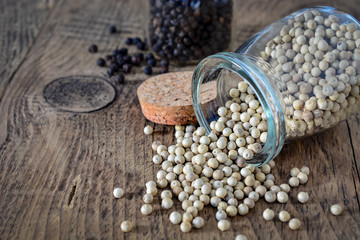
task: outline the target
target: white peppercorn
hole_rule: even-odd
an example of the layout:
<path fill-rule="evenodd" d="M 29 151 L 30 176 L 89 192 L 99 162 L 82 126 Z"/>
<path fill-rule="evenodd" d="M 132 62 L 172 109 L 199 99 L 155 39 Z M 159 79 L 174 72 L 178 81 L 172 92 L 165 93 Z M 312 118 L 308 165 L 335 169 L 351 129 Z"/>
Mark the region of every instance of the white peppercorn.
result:
<path fill-rule="evenodd" d="M 301 224 L 300 220 L 296 218 L 292 218 L 289 222 L 288 224 L 290 229 L 292 230 L 296 230 L 300 228 Z"/>
<path fill-rule="evenodd" d="M 141 208 L 141 212 L 143 215 L 147 215 L 151 214 L 152 210 L 153 210 L 152 206 L 148 204 L 144 204 Z"/>
<path fill-rule="evenodd" d="M 280 184 L 280 186 L 279 186 L 282 192 L 283 191 L 287 193 L 289 193 L 291 189 L 289 185 L 290 184 L 283 183 L 285 184 Z"/>
<path fill-rule="evenodd" d="M 121 230 L 124 232 L 130 232 L 132 230 L 133 226 L 133 224 L 129 221 L 123 221 L 120 226 Z"/>
<path fill-rule="evenodd" d="M 276 200 L 276 194 L 274 192 L 270 191 L 269 191 L 267 192 L 266 192 L 264 196 L 265 200 L 266 201 L 270 203 L 275 202 Z"/>
<path fill-rule="evenodd" d="M 308 167 L 304 166 L 302 167 L 301 167 L 300 171 L 306 174 L 307 175 L 311 174 L 310 173 L 310 169 Z"/>
<path fill-rule="evenodd" d="M 192 222 L 192 225 L 196 228 L 198 229 L 203 227 L 204 225 L 204 219 L 202 217 L 198 216 L 199 217 L 194 218 Z"/>
<path fill-rule="evenodd" d="M 300 182 L 298 178 L 296 177 L 291 177 L 289 180 L 289 185 L 292 187 L 297 187 L 298 186 Z"/>
<path fill-rule="evenodd" d="M 178 224 L 180 223 L 182 219 L 182 215 L 179 213 L 175 211 L 173 212 L 169 215 L 169 219 L 172 224 Z"/>
<path fill-rule="evenodd" d="M 164 198 L 163 200 L 162 198 L 161 207 L 165 209 L 170 209 L 173 205 L 173 201 L 169 198 Z"/>
<path fill-rule="evenodd" d="M 337 204 L 335 204 L 331 206 L 330 209 L 331 213 L 336 216 L 341 214 L 342 213 L 342 209 L 341 205 Z"/>
<path fill-rule="evenodd" d="M 297 194 L 297 198 L 300 203 L 304 203 L 308 202 L 309 198 L 309 196 L 307 192 L 300 192 Z"/>
<path fill-rule="evenodd" d="M 307 174 L 306 174 L 302 172 L 301 172 L 297 175 L 297 179 L 298 178 L 300 183 L 303 184 L 304 184 L 308 181 L 308 177 Z"/>
<path fill-rule="evenodd" d="M 300 172 L 300 170 L 296 167 L 295 167 L 290 170 L 290 174 L 292 177 L 296 177 Z"/>
<path fill-rule="evenodd" d="M 188 221 L 183 221 L 180 225 L 180 230 L 185 233 L 190 232 L 192 227 L 191 223 Z"/>
<path fill-rule="evenodd" d="M 230 222 L 227 220 L 220 220 L 217 225 L 219 230 L 224 231 L 225 231 L 229 230 L 230 226 Z"/>
<path fill-rule="evenodd" d="M 113 190 L 113 194 L 115 198 L 122 198 L 124 194 L 124 192 L 122 188 L 116 188 Z"/>
<path fill-rule="evenodd" d="M 274 211 L 268 208 L 264 210 L 263 213 L 263 218 L 268 221 L 271 220 L 273 220 L 275 216 L 275 215 Z"/>
<path fill-rule="evenodd" d="M 280 211 L 279 214 L 279 220 L 283 222 L 287 222 L 289 221 L 291 216 L 290 215 L 288 212 L 283 210 L 284 211 Z"/>
<path fill-rule="evenodd" d="M 288 200 L 288 194 L 286 192 L 282 191 L 281 191 L 277 193 L 277 201 L 280 203 L 286 203 Z"/>
<path fill-rule="evenodd" d="M 150 126 L 145 126 L 144 131 L 145 134 L 147 135 L 151 135 L 153 132 L 153 128 Z"/>
<path fill-rule="evenodd" d="M 241 215 L 246 215 L 248 213 L 249 209 L 248 205 L 247 205 L 243 203 L 241 203 L 240 205 L 239 203 L 238 209 L 238 213 Z"/>
<path fill-rule="evenodd" d="M 240 234 L 236 236 L 235 240 L 247 240 L 247 237 L 245 236 L 246 235 Z"/>

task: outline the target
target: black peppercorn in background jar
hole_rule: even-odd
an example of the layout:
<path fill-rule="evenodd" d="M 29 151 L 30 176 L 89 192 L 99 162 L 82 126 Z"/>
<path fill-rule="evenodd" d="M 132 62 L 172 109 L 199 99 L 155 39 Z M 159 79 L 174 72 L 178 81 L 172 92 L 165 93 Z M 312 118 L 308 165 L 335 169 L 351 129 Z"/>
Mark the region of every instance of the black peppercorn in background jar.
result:
<path fill-rule="evenodd" d="M 186 64 L 193 63 L 213 53 L 225 50 L 229 45 L 231 37 L 231 30 L 232 10 L 233 4 L 231 0 L 149 0 L 148 5 L 147 32 L 151 50 L 159 57 L 167 59 L 174 63 Z"/>

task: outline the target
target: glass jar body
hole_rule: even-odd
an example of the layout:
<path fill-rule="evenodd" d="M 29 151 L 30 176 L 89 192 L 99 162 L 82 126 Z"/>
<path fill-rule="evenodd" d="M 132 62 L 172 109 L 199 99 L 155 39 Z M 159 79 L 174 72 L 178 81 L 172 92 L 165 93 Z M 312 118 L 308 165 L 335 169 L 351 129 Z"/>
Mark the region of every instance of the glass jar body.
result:
<path fill-rule="evenodd" d="M 182 1 L 176 0 L 148 0 L 147 34 L 150 44 L 150 48 L 158 57 L 168 59 L 173 63 L 184 64 L 188 64 L 201 59 L 209 55 L 226 49 L 230 43 L 231 33 L 232 8 L 233 4 L 231 0 L 211 0 L 207 1 L 199 0 L 186 0 Z"/>
<path fill-rule="evenodd" d="M 359 22 L 350 15 L 329 7 L 318 7 L 309 9 L 302 9 L 270 25 L 249 39 L 234 53 L 220 53 L 204 59 L 198 66 L 194 74 L 193 83 L 193 101 L 196 114 L 201 125 L 211 132 L 210 122 L 217 118 L 216 109 L 222 106 L 230 99 L 229 92 L 232 88 L 236 88 L 239 82 L 246 81 L 255 93 L 264 111 L 268 125 L 268 138 L 260 153 L 255 155 L 250 162 L 258 164 L 262 164 L 274 158 L 280 151 L 285 140 L 310 135 L 331 127 L 360 110 L 359 88 L 360 84 L 360 37 Z M 201 102 L 201 86 L 211 81 L 216 81 L 217 98 L 206 103 Z"/>

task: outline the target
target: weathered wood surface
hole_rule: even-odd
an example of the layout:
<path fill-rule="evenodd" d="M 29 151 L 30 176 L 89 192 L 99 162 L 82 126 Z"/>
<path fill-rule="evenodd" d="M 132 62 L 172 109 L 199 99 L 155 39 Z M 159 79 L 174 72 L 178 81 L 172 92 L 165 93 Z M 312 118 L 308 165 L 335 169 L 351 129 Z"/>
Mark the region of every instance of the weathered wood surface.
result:
<path fill-rule="evenodd" d="M 126 37 L 142 35 L 142 25 L 139 16 L 143 16 L 143 8 L 138 1 L 62 0 L 56 2 L 51 13 L 39 18 L 46 22 L 37 36 L 28 41 L 22 40 L 20 45 L 12 45 L 18 52 L 21 45 L 25 50 L 13 61 L 13 51 L 1 50 L 1 66 L 8 70 L 0 78 L 4 94 L 0 106 L 0 239 L 109 239 L 113 238 L 140 239 L 232 239 L 239 233 L 246 234 L 249 239 L 360 239 L 360 177 L 360 119 L 358 115 L 321 134 L 287 144 L 276 160 L 277 166 L 274 172 L 278 184 L 288 179 L 290 167 L 308 165 L 311 171 L 309 182 L 291 192 L 290 197 L 292 201 L 284 205 L 272 204 L 274 210 L 286 209 L 294 216 L 300 218 L 304 224 L 299 231 L 290 231 L 286 224 L 276 221 L 264 222 L 260 213 L 269 206 L 262 199 L 246 217 L 231 218 L 232 226 L 230 231 L 221 234 L 217 229 L 213 208 L 208 207 L 201 214 L 207 223 L 204 229 L 185 234 L 181 233 L 178 226 L 171 225 L 168 219 L 169 211 L 160 210 L 156 199 L 154 214 L 148 217 L 141 216 L 140 210 L 145 182 L 151 179 L 158 168 L 151 161 L 152 153 L 151 144 L 155 139 L 169 145 L 173 140 L 173 128 L 147 122 L 141 113 L 136 95 L 137 87 L 147 76 L 134 69 L 127 82 L 117 89 L 118 96 L 111 105 L 99 111 L 88 113 L 75 113 L 58 110 L 46 103 L 42 95 L 45 86 L 54 79 L 74 75 L 96 75 L 105 76 L 105 70 L 95 66 L 96 57 L 108 53 L 117 46 L 122 46 Z M 359 1 L 286 1 L 236 0 L 234 44 L 233 49 L 254 33 L 273 21 L 301 7 L 324 4 L 339 7 L 360 18 Z M 32 10 L 32 4 L 16 5 L 19 15 L 27 19 L 37 18 Z M 312 199 L 305 206 L 295 202 L 296 193 L 301 190 L 308 191 Z M 120 223 L 127 218 L 137 224 L 134 232 L 123 234 L 120 229 Z M 344 213 L 336 218 L 329 213 L 329 206 L 337 201 L 345 206 Z M 125 198 L 116 200 L 112 196 L 112 189 L 118 185 L 126 190 Z M 144 136 L 143 128 L 147 123 L 155 127 L 155 135 Z M 12 16 L 6 13 L 1 22 L 11 32 Z M 87 49 L 92 42 L 98 44 L 100 50 L 99 54 L 88 54 Z M 108 35 L 108 27 L 114 23 L 123 31 L 119 34 Z M 21 27 L 25 29 L 33 27 L 34 21 L 25 21 Z M 11 41 L 8 34 L 0 34 L 1 43 Z M 0 2 L 11 6 L 13 1 Z"/>
<path fill-rule="evenodd" d="M 14 0 L 2 0 L 0 3 L 0 60 L 0 102 L 4 94 L 6 88 L 28 53 L 29 50 L 33 44 L 49 16 L 54 5 L 54 1 L 50 0 L 36 0 L 32 1 L 20 0 L 12 1 Z"/>

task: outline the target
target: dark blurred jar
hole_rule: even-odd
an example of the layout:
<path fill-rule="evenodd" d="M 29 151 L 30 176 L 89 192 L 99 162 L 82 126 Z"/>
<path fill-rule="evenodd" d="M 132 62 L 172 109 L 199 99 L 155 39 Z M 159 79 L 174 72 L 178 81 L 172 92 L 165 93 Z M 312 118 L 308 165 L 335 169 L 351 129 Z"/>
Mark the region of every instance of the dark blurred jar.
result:
<path fill-rule="evenodd" d="M 231 31 L 232 9 L 233 5 L 232 0 L 149 0 L 147 35 L 150 43 L 150 48 L 158 57 L 167 59 L 174 63 L 186 64 L 195 62 L 213 53 L 225 50 L 229 45 L 231 37 Z"/>

